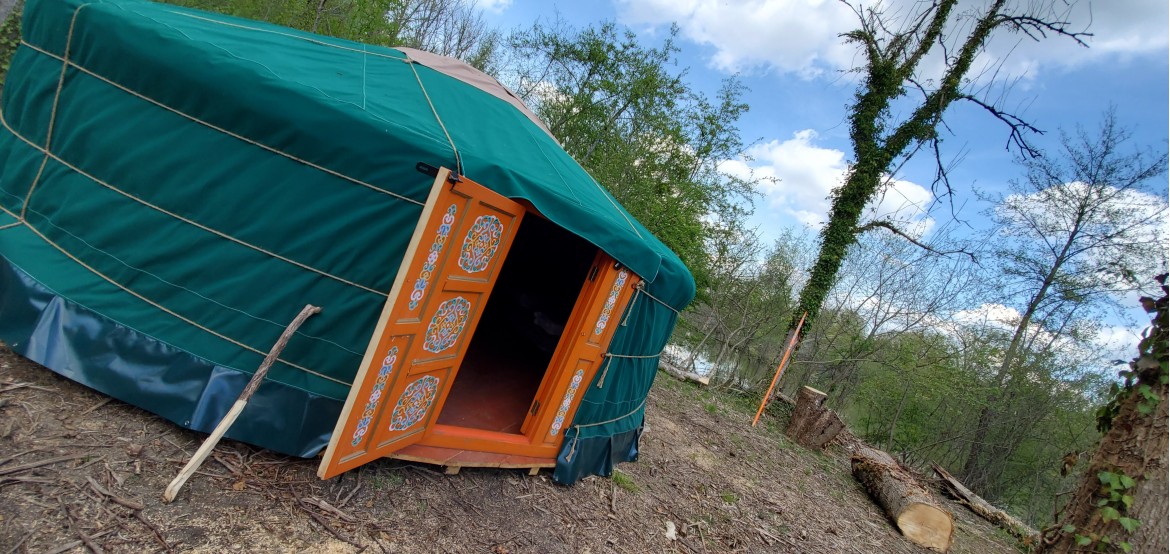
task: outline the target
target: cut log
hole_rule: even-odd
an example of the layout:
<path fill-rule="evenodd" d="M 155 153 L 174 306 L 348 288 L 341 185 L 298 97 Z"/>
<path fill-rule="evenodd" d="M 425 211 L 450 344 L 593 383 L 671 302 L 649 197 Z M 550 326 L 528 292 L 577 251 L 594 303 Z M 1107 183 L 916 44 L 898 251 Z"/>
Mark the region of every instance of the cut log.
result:
<path fill-rule="evenodd" d="M 885 510 L 905 537 L 918 545 L 944 552 L 950 548 L 953 534 L 953 515 L 941 507 L 928 490 L 924 488 L 912 474 L 904 469 L 891 457 L 882 451 L 858 445 L 851 461 L 853 475 Z"/>
<path fill-rule="evenodd" d="M 826 394 L 818 390 L 805 386 L 798 393 L 791 419 L 785 434 L 806 448 L 821 449 L 830 443 L 845 427 L 844 423 L 837 414 L 824 406 Z"/>
<path fill-rule="evenodd" d="M 938 464 L 932 463 L 931 465 L 934 471 L 940 478 L 945 492 L 979 516 L 1003 529 L 1017 539 L 1026 542 L 1034 540 L 1038 532 L 1023 522 L 992 505 L 968 489 Z"/>

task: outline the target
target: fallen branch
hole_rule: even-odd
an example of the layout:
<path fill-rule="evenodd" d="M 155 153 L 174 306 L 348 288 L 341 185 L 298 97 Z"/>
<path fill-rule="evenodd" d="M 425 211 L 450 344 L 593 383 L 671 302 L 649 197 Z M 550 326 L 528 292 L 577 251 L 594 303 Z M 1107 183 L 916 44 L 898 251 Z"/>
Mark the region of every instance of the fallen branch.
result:
<path fill-rule="evenodd" d="M 146 508 L 142 502 L 117 496 L 97 483 L 92 477 L 85 477 L 94 491 L 108 498 L 115 503 L 136 511 Z"/>
<path fill-rule="evenodd" d="M 196 471 L 212 451 L 223 436 L 239 416 L 273 364 L 294 333 L 307 318 L 321 311 L 319 307 L 306 305 L 284 331 L 253 375 L 232 407 L 164 492 L 163 500 L 168 503 L 173 501 L 184 484 Z"/>
<path fill-rule="evenodd" d="M 8 468 L 4 468 L 0 469 L 0 476 L 4 476 L 61 462 L 88 457 L 91 454 L 73 454 L 46 459 Z"/>
<path fill-rule="evenodd" d="M 300 498 L 300 502 L 315 506 L 327 513 L 331 514 L 346 522 L 355 522 L 356 518 L 345 512 L 333 506 L 324 500 L 313 497 Z"/>
<path fill-rule="evenodd" d="M 46 552 L 45 554 L 62 554 L 83 545 L 83 541 L 79 540 L 75 540 L 67 543 L 62 544 Z M 111 528 L 87 537 L 90 539 L 98 539 L 113 532 L 115 529 Z"/>
<path fill-rule="evenodd" d="M 932 463 L 932 469 L 941 479 L 945 492 L 967 507 L 976 514 L 1003 529 L 1020 541 L 1026 541 L 1033 540 L 1039 533 L 1023 522 L 992 505 L 968 489 L 938 464 Z"/>
<path fill-rule="evenodd" d="M 681 380 L 695 382 L 704 385 L 709 385 L 710 381 L 709 376 L 706 376 L 695 373 L 682 370 L 665 361 L 661 361 L 659 365 L 665 371 L 669 374 Z"/>

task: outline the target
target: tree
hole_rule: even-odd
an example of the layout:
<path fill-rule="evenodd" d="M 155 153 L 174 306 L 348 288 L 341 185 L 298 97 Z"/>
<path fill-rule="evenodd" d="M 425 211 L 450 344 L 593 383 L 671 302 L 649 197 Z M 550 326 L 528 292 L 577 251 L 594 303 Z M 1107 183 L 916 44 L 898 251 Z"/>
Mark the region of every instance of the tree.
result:
<path fill-rule="evenodd" d="M 684 80 L 685 70 L 673 69 L 676 29 L 657 47 L 643 46 L 632 32 L 619 32 L 612 22 L 576 31 L 560 23 L 551 28 L 539 24 L 508 39 L 512 62 L 502 78 L 542 117 L 567 152 L 641 222 L 682 258 L 699 282 L 700 294 L 706 288 L 709 257 L 704 244 L 708 236 L 744 215 L 754 195 L 754 181 L 737 178 L 720 170 L 719 163 L 739 156 L 744 149 L 735 123 L 749 108 L 741 99 L 744 89 L 734 78 L 726 81 L 713 99 L 691 89 Z"/>
<path fill-rule="evenodd" d="M 1168 487 L 1168 416 L 1168 382 L 1170 378 L 1170 356 L 1168 352 L 1168 314 L 1167 274 L 1158 276 L 1162 291 L 1158 300 L 1143 296 L 1141 303 L 1152 316 L 1150 326 L 1138 347 L 1138 355 L 1121 374 L 1125 386 L 1118 387 L 1112 401 L 1102 409 L 1099 425 L 1105 434 L 1080 483 L 1054 525 L 1045 531 L 1040 551 L 1044 553 L 1059 553 L 1093 551 L 1166 552 L 1170 546 L 1167 534 L 1169 524 L 1166 492 Z"/>
<path fill-rule="evenodd" d="M 1117 126 L 1112 112 L 1108 112 L 1096 136 L 1080 128 L 1074 136 L 1062 133 L 1062 149 L 1057 156 L 1041 153 L 1036 157 L 1023 159 L 1025 180 L 1012 183 L 1012 194 L 1002 199 L 990 214 L 1005 241 L 995 254 L 1005 276 L 1004 297 L 1021 299 L 1020 317 L 1016 320 L 1010 340 L 990 382 L 988 400 L 981 411 L 961 477 L 968 486 L 978 491 L 990 481 L 1006 456 L 1001 445 L 988 442 L 987 431 L 1004 413 L 998 404 L 1013 393 L 1013 381 L 1034 379 L 1027 373 L 1035 357 L 1048 355 L 1063 340 L 1086 340 L 1083 328 L 1093 310 L 1116 305 L 1120 295 L 1140 288 L 1135 275 L 1150 275 L 1166 271 L 1165 199 L 1149 193 L 1154 178 L 1166 172 L 1168 155 L 1128 150 L 1129 132 Z"/>
<path fill-rule="evenodd" d="M 496 60 L 500 34 L 487 27 L 473 1 L 465 0 L 174 0 L 167 0 L 176 4 L 279 24 L 303 30 L 375 45 L 411 47 L 461 59 L 482 70 L 491 70 Z"/>
<path fill-rule="evenodd" d="M 926 144 L 939 156 L 939 128 L 948 109 L 957 101 L 971 102 L 1009 125 L 1012 141 L 1027 150 L 1026 135 L 1033 127 L 974 94 L 979 81 L 968 76 L 977 57 L 995 34 L 1020 33 L 1037 41 L 1052 34 L 1068 37 L 1080 43 L 1083 33 L 1076 32 L 1051 9 L 1056 2 L 1013 2 L 998 0 L 973 5 L 957 0 L 934 0 L 912 3 L 900 17 L 886 14 L 881 3 L 866 8 L 854 6 L 861 27 L 843 35 L 846 40 L 857 45 L 865 61 L 857 71 L 863 75 L 848 115 L 854 157 L 844 184 L 833 192 L 829 222 L 821 232 L 820 251 L 807 284 L 801 293 L 796 314 L 807 311 L 811 319 L 805 325 L 814 322 L 849 248 L 865 230 L 884 229 L 903 236 L 910 236 L 889 222 L 879 220 L 859 226 L 861 214 L 888 181 L 889 173 Z M 936 184 L 948 186 L 940 159 Z M 928 72 L 938 62 L 943 66 L 936 79 Z"/>

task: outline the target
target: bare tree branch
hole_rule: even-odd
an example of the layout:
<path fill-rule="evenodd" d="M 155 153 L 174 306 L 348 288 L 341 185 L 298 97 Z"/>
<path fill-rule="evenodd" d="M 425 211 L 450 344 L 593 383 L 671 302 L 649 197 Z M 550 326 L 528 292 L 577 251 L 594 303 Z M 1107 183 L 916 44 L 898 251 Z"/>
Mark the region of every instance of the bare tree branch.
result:
<path fill-rule="evenodd" d="M 884 220 L 876 220 L 860 226 L 856 230 L 857 234 L 861 234 L 874 229 L 881 228 L 885 229 L 899 236 L 922 249 L 938 255 L 947 256 L 954 254 L 962 254 L 968 256 L 972 261 L 977 263 L 977 259 L 974 254 L 963 249 L 945 251 L 941 251 L 919 241 L 903 231 L 897 228 L 892 222 Z"/>

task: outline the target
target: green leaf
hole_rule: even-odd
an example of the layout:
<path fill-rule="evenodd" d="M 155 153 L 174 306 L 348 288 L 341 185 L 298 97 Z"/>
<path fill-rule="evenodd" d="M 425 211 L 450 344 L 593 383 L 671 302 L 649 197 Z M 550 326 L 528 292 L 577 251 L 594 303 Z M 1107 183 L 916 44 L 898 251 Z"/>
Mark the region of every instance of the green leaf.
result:
<path fill-rule="evenodd" d="M 1107 522 L 1116 520 L 1120 518 L 1121 516 L 1118 510 L 1110 506 L 1107 506 L 1100 509 L 1101 516 L 1103 521 Z"/>
<path fill-rule="evenodd" d="M 1132 518 L 1125 517 L 1121 517 L 1118 521 L 1121 526 L 1128 532 L 1133 533 L 1135 529 L 1137 529 L 1141 522 Z"/>
<path fill-rule="evenodd" d="M 1109 499 L 1104 499 L 1104 498 L 1097 501 L 1096 504 L 1097 507 L 1101 507 L 1105 506 L 1109 503 Z"/>
<path fill-rule="evenodd" d="M 1133 478 L 1122 473 L 1119 477 L 1120 485 L 1121 483 L 1122 488 L 1127 489 L 1131 488 L 1135 486 L 1136 482 Z"/>
<path fill-rule="evenodd" d="M 1150 415 L 1153 411 L 1153 406 L 1147 403 L 1139 403 L 1136 407 L 1138 412 L 1144 415 Z"/>
<path fill-rule="evenodd" d="M 1071 533 L 1075 532 L 1076 528 L 1074 525 L 1070 524 L 1066 524 L 1060 529 L 1064 532 L 1067 533 Z"/>
<path fill-rule="evenodd" d="M 1122 495 L 1121 499 L 1120 499 L 1122 503 L 1127 510 L 1131 508 L 1134 500 L 1132 496 L 1128 495 Z"/>
<path fill-rule="evenodd" d="M 1085 546 L 1089 545 L 1092 541 L 1089 537 L 1077 534 L 1079 535 L 1075 535 L 1075 541 L 1078 546 Z"/>
<path fill-rule="evenodd" d="M 1127 554 L 1132 552 L 1133 548 L 1131 544 L 1125 541 L 1121 541 L 1123 542 L 1118 543 L 1119 548 L 1121 548 L 1123 552 Z"/>
<path fill-rule="evenodd" d="M 1117 475 L 1111 472 L 1107 471 L 1103 471 L 1098 473 L 1098 478 L 1101 483 L 1107 485 L 1115 485 L 1117 482 Z"/>

